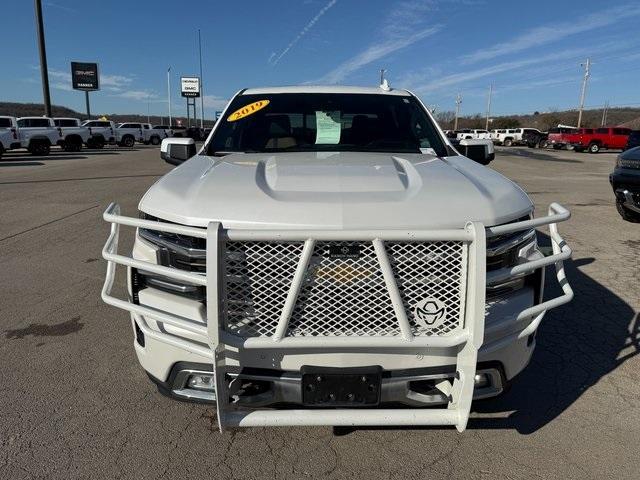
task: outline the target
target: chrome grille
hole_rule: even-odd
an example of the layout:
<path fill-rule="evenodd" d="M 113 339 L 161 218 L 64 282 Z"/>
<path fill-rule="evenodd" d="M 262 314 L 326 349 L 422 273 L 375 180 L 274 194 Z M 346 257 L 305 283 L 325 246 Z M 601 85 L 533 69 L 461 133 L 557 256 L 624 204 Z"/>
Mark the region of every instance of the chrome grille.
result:
<path fill-rule="evenodd" d="M 316 244 L 289 322 L 286 336 L 399 336 L 400 331 L 379 263 L 372 242 L 322 242 Z M 244 337 L 273 335 L 277 325 L 303 249 L 303 242 L 228 241 L 226 245 L 224 267 L 224 309 L 227 331 Z M 402 298 L 407 317 L 415 335 L 445 335 L 462 326 L 466 280 L 466 245 L 462 242 L 387 242 L 385 246 Z M 413 317 L 416 303 L 429 298 L 436 298 L 447 306 L 444 320 L 435 328 L 418 324 Z M 343 249 L 347 251 L 358 251 L 357 255 L 344 257 L 331 253 Z"/>

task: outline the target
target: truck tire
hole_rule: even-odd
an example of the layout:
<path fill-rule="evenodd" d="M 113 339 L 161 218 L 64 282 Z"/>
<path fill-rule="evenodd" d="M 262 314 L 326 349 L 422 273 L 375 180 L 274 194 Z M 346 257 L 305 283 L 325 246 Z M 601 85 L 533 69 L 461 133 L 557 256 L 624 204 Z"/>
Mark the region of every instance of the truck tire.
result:
<path fill-rule="evenodd" d="M 64 150 L 67 152 L 77 152 L 81 151 L 82 145 L 82 140 L 80 137 L 72 136 L 64 141 Z"/>
<path fill-rule="evenodd" d="M 91 139 L 91 148 L 98 149 L 103 149 L 105 145 L 105 139 L 101 136 L 97 137 L 95 137 Z"/>
<path fill-rule="evenodd" d="M 120 146 L 131 148 L 135 145 L 135 140 L 133 136 L 129 135 L 125 135 L 122 139 L 120 143 Z"/>
<path fill-rule="evenodd" d="M 546 139 L 541 139 L 538 144 L 538 148 L 542 149 L 546 149 L 548 147 L 548 143 Z"/>
<path fill-rule="evenodd" d="M 150 139 L 150 143 L 155 146 L 159 145 L 161 141 L 159 137 L 157 136 L 152 136 Z"/>
<path fill-rule="evenodd" d="M 574 149 L 574 151 L 580 153 L 584 152 L 584 148 L 579 146 L 575 146 Z"/>
<path fill-rule="evenodd" d="M 4 148 L 3 145 L 0 144 L 0 160 L 2 157 L 4 152 Z"/>
<path fill-rule="evenodd" d="M 594 142 L 589 145 L 589 153 L 595 154 L 599 152 L 600 150 L 600 145 L 597 143 Z"/>
<path fill-rule="evenodd" d="M 509 138 L 505 138 L 503 142 L 503 146 L 508 147 L 512 146 L 513 144 L 513 139 Z"/>
<path fill-rule="evenodd" d="M 554 144 L 553 147 L 554 150 L 560 150 L 562 147 L 562 145 Z"/>
<path fill-rule="evenodd" d="M 49 155 L 50 151 L 50 146 L 49 142 L 42 140 L 33 140 L 29 145 L 28 150 L 32 155 L 45 156 Z"/>
<path fill-rule="evenodd" d="M 629 210 L 620 202 L 616 202 L 616 207 L 622 219 L 628 222 L 635 223 L 640 223 L 640 214 Z"/>

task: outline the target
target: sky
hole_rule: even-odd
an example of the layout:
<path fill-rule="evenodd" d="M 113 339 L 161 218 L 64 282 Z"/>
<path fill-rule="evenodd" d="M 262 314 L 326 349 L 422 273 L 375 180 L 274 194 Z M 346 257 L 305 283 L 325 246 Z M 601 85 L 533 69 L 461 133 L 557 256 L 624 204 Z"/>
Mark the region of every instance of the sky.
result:
<path fill-rule="evenodd" d="M 96 62 L 100 65 L 101 91 L 91 93 L 92 114 L 133 113 L 167 116 L 167 69 L 171 67 L 171 99 L 174 115 L 186 115 L 186 103 L 179 93 L 179 77 L 199 74 L 197 31 L 201 30 L 203 53 L 203 84 L 206 118 L 212 118 L 238 90 L 246 87 L 305 84 L 378 85 L 382 67 L 392 88 L 408 88 L 438 111 L 454 110 L 456 94 L 462 95 L 461 114 L 485 113 L 489 86 L 493 85 L 492 114 L 501 115 L 577 107 L 586 57 L 592 62 L 585 105 L 596 108 L 604 104 L 640 106 L 640 92 L 637 87 L 640 70 L 640 1 L 540 0 L 532 2 L 481 0 L 260 0 L 213 1 L 117 0 L 42 0 L 52 103 L 84 111 L 84 93 L 71 90 L 70 61 Z M 43 101 L 32 0 L 1 0 L 4 20 L 0 33 L 2 65 L 0 69 L 0 101 L 39 102 Z"/>

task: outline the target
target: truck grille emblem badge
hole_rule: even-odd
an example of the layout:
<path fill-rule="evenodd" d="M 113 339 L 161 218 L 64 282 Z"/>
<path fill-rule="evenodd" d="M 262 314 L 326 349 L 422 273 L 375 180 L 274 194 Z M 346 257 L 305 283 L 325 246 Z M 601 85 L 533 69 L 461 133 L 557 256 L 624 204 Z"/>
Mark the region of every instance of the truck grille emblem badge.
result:
<path fill-rule="evenodd" d="M 413 313 L 414 318 L 419 325 L 425 328 L 434 328 L 439 326 L 444 322 L 446 315 L 446 305 L 437 298 L 430 297 L 421 300 L 414 306 Z"/>

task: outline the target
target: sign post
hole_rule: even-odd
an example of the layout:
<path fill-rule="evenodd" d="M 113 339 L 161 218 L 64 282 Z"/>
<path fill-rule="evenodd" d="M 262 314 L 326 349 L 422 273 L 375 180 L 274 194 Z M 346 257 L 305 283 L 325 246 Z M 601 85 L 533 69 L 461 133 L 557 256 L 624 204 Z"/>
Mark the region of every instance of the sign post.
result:
<path fill-rule="evenodd" d="M 90 111 L 89 92 L 99 90 L 99 76 L 98 65 L 97 63 L 75 62 L 71 62 L 71 66 L 72 88 L 76 90 L 80 90 L 85 92 L 85 96 L 87 115 L 89 118 L 91 115 Z"/>
<path fill-rule="evenodd" d="M 196 114 L 196 98 L 200 97 L 200 77 L 181 77 L 181 96 L 186 98 L 187 106 L 187 118 L 189 128 L 191 125 L 190 108 L 193 107 L 193 117 L 197 127 Z"/>

